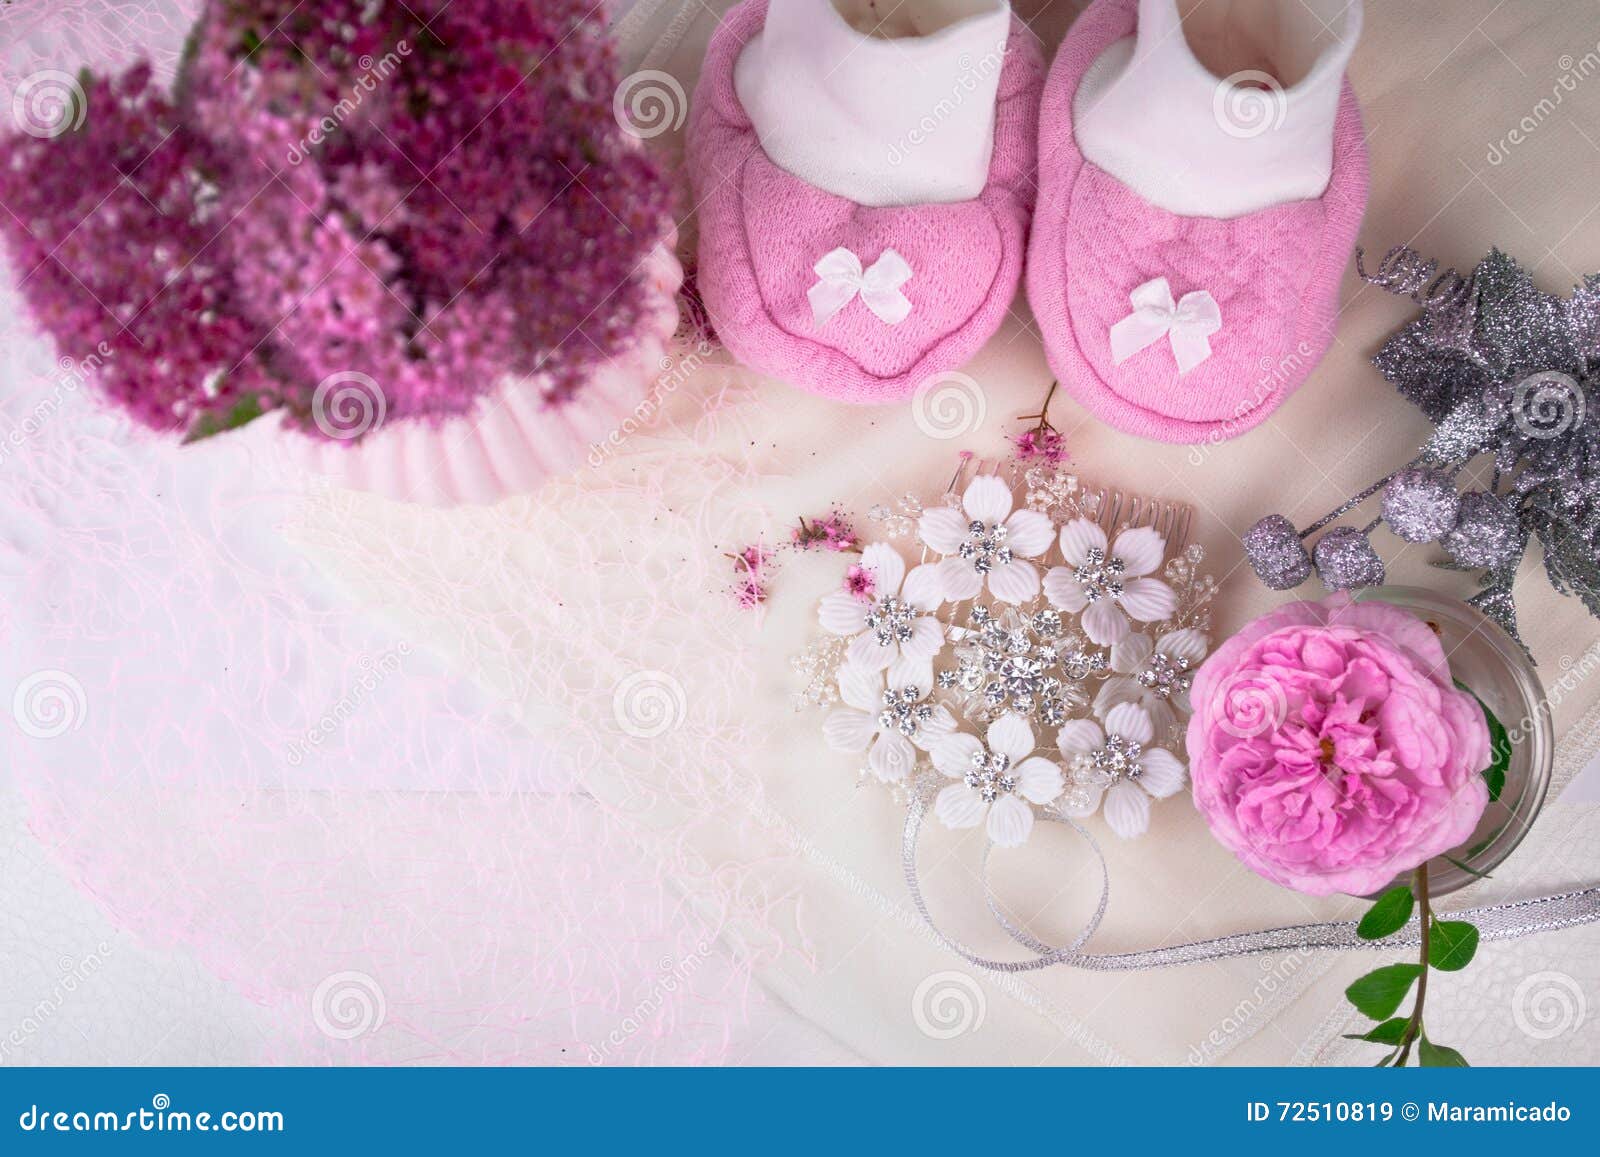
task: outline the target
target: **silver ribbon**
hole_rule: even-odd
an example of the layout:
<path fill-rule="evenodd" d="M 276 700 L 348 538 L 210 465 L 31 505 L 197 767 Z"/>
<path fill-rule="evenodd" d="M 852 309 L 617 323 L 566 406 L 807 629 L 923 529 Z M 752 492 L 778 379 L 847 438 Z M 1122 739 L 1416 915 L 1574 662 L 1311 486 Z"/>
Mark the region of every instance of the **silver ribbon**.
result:
<path fill-rule="evenodd" d="M 917 869 L 917 850 L 921 829 L 938 777 L 924 775 L 915 789 L 904 830 L 903 868 L 914 906 L 935 936 L 948 948 L 977 967 L 1004 973 L 1029 972 L 1060 965 L 1095 971 L 1139 971 L 1272 952 L 1417 947 L 1421 931 L 1415 923 L 1380 941 L 1365 940 L 1356 935 L 1357 921 L 1304 924 L 1237 934 L 1135 952 L 1097 954 L 1080 951 L 1098 927 L 1109 902 L 1109 873 L 1105 858 L 1091 835 L 1075 822 L 1045 816 L 1046 821 L 1063 823 L 1084 837 L 1100 862 L 1103 885 L 1097 911 L 1068 946 L 1054 947 L 1039 941 L 1007 919 L 988 881 L 989 853 L 984 854 L 984 897 L 989 910 L 1011 938 L 1035 954 L 1033 960 L 1005 961 L 987 958 L 950 937 L 937 925 L 924 899 Z M 1473 923 L 1484 941 L 1501 941 L 1600 921 L 1600 885 L 1570 892 L 1437 915 Z"/>

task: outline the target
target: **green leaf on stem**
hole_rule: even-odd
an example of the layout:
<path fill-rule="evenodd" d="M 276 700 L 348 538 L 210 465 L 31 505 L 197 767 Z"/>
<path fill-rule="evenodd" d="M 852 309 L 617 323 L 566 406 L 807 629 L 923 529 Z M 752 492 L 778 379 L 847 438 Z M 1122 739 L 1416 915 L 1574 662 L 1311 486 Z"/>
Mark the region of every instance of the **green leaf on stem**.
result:
<path fill-rule="evenodd" d="M 1498 718 L 1475 692 L 1458 680 L 1453 680 L 1457 688 L 1473 696 L 1483 712 L 1490 738 L 1491 762 L 1481 773 L 1487 785 L 1491 803 L 1499 800 L 1505 786 L 1513 746 L 1506 728 Z"/>
<path fill-rule="evenodd" d="M 1462 921 L 1446 921 L 1434 920 L 1431 927 L 1429 954 L 1429 964 L 1441 971 L 1456 971 L 1465 967 L 1474 957 L 1479 941 L 1479 931 L 1472 924 Z"/>
<path fill-rule="evenodd" d="M 1395 1045 L 1399 1044 L 1409 1022 L 1408 1017 L 1394 1017 L 1379 1024 L 1365 1034 L 1345 1034 L 1345 1039 L 1359 1040 L 1368 1042 Z"/>
<path fill-rule="evenodd" d="M 1403 928 L 1410 918 L 1416 901 L 1408 885 L 1399 885 L 1382 894 L 1358 924 L 1357 933 L 1362 939 L 1373 940 L 1384 938 Z"/>
<path fill-rule="evenodd" d="M 1460 1052 L 1450 1047 L 1435 1045 L 1424 1036 L 1419 1040 L 1419 1062 L 1422 1067 L 1471 1067 Z"/>
<path fill-rule="evenodd" d="M 1375 1021 L 1384 1021 L 1392 1016 L 1423 970 L 1422 965 L 1402 963 L 1381 967 L 1356 980 L 1346 990 L 1347 999 L 1364 1015 Z"/>

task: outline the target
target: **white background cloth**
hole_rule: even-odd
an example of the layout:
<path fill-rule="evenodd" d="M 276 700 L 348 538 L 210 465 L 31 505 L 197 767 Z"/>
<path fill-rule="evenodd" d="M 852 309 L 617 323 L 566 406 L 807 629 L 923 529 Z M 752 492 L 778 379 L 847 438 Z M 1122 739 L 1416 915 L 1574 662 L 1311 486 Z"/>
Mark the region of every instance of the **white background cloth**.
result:
<path fill-rule="evenodd" d="M 806 635 L 815 598 L 836 576 L 812 560 L 784 568 L 764 622 L 714 610 L 726 589 L 703 568 L 708 557 L 839 502 L 858 512 L 913 487 L 932 492 L 957 445 L 997 448 L 1014 415 L 1035 410 L 1049 379 L 1022 305 L 1013 321 L 968 373 L 971 414 L 963 441 L 936 437 L 912 410 L 851 411 L 725 370 L 699 369 L 660 418 L 604 470 L 495 515 L 428 514 L 355 498 L 303 510 L 297 533 L 261 532 L 192 559 L 197 621 L 169 623 L 148 642 L 202 671 L 219 647 L 241 560 L 347 630 L 322 657 L 335 663 L 401 638 L 418 642 L 419 665 L 377 693 L 373 729 L 403 721 L 411 685 L 539 708 L 544 687 L 515 681 L 538 651 L 497 651 L 427 585 L 443 577 L 478 580 L 470 538 L 534 552 L 521 572 L 572 598 L 629 600 L 625 571 L 564 575 L 537 562 L 560 551 L 563 505 L 652 559 L 653 573 L 691 575 L 661 629 L 692 632 L 699 612 L 745 649 L 754 675 L 735 699 L 704 704 L 696 691 L 717 686 L 709 649 L 615 650 L 616 671 L 597 671 L 595 699 L 608 707 L 619 673 L 650 663 L 681 672 L 691 720 L 737 717 L 762 736 L 749 775 L 766 793 L 755 831 L 701 825 L 692 836 L 700 858 L 751 873 L 747 910 L 766 909 L 787 941 L 760 954 L 760 980 L 777 996 L 734 1024 L 726 1056 L 733 1061 L 1097 1062 L 1214 1060 L 1267 1063 L 1366 1059 L 1337 1038 L 1348 1020 L 1337 992 L 1361 962 L 1283 957 L 1137 976 L 1047 975 L 1013 983 L 975 974 L 919 934 L 897 878 L 898 816 L 887 800 L 863 796 L 819 742 L 815 717 L 793 717 L 785 658 Z M 1495 242 L 1524 258 L 1548 288 L 1565 290 L 1581 271 L 1600 268 L 1600 65 L 1565 89 L 1600 37 L 1587 13 L 1542 3 L 1476 1 L 1375 7 L 1353 69 L 1373 148 L 1374 198 L 1362 241 L 1375 250 L 1406 240 L 1448 261 L 1470 263 Z M 0 798 L 0 951 L 9 981 L 0 997 L 0 1034 L 23 1021 L 104 940 L 108 959 L 5 1063 L 189 1063 L 352 1059 L 322 1038 L 285 1042 L 282 1024 L 310 995 L 291 986 L 267 1000 L 179 944 L 153 945 L 137 921 L 113 920 L 41 839 L 15 783 Z M 1194 450 L 1152 447 L 1105 431 L 1062 400 L 1056 415 L 1085 474 L 1196 504 L 1198 537 L 1229 584 L 1229 614 L 1238 621 L 1275 601 L 1237 570 L 1237 533 L 1270 507 L 1302 519 L 1408 457 L 1426 426 L 1363 362 L 1407 313 L 1401 304 L 1350 282 L 1336 350 L 1299 395 L 1245 441 Z M 1430 993 L 1432 1031 L 1478 1063 L 1580 1063 L 1600 1059 L 1600 934 L 1591 928 L 1483 950 L 1477 963 Z M 1306 904 L 1236 871 L 1181 804 L 1162 809 L 1147 842 L 1112 854 L 1117 883 L 1108 948 L 1347 913 L 1352 905 Z M 1553 888 L 1600 879 L 1600 795 L 1593 770 L 1547 809 L 1505 886 Z M 648 0 L 629 28 L 631 65 L 665 70 L 689 91 L 714 11 Z M 1551 677 L 1595 645 L 1595 624 L 1574 605 L 1548 597 L 1531 564 L 1520 585 L 1530 640 Z M 188 493 L 244 492 L 265 478 L 259 439 L 165 458 L 172 479 Z M 5 412 L 16 422 L 48 386 L 50 358 L 6 295 Z M 1594 752 L 1600 684 L 1580 681 L 1556 708 L 1565 740 L 1557 776 L 1570 781 Z M 43 602 L 14 602 L 7 588 L 10 640 L 4 690 L 50 660 L 52 642 L 27 630 L 56 613 Z M 928 1032 L 927 999 L 947 991 L 984 1010 L 954 1036 Z M 57 433 L 124 442 L 81 395 L 58 416 Z M 655 538 L 653 507 L 668 509 L 699 485 L 705 502 L 668 545 Z M 1400 579 L 1450 584 L 1425 566 L 1426 552 L 1387 544 Z M 1035 878 L 1072 879 L 1080 866 L 1071 849 L 1041 846 Z M 8 550 L 26 555 L 37 528 L 8 503 L 0 517 Z M 1059 40 L 1072 13 L 1056 6 L 1035 22 L 1047 46 Z M 1041 931 L 1068 923 L 1070 903 L 1042 895 Z M 290 701 L 325 691 L 301 670 L 284 686 Z M 716 952 L 743 954 L 756 937 L 731 928 Z M 619 778 L 651 748 L 618 743 Z M 663 472 L 678 479 L 670 493 L 629 488 Z M 514 735 L 561 743 L 560 729 L 535 725 Z M 676 50 L 651 53 L 668 26 L 685 33 Z M 652 750 L 679 754 L 693 733 L 665 736 Z M 428 804 L 441 829 L 455 810 L 442 794 Z M 1539 1019 L 1557 997 L 1585 1015 Z M 117 570 L 105 569 L 102 596 L 116 606 Z M 220 757 L 194 771 L 225 776 L 231 764 Z M 961 885 L 953 859 L 935 880 Z M 150 18 L 133 34 L 157 37 L 163 25 Z M 644 820 L 667 831 L 678 821 L 650 812 Z M 604 798 L 609 764 L 588 785 Z M 528 602 L 537 585 L 505 594 Z"/>

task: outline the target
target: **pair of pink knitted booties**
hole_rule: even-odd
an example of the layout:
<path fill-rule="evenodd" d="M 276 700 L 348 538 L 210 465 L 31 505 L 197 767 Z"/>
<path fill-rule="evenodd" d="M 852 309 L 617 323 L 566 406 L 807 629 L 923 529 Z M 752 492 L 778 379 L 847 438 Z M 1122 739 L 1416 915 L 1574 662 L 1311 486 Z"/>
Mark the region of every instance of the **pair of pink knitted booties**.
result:
<path fill-rule="evenodd" d="M 1360 0 L 1236 0 L 1221 23 L 1180 11 L 1180 0 L 1096 0 L 1075 23 L 1047 75 L 1038 41 L 1003 0 L 747 0 L 727 15 L 711 43 L 689 122 L 690 167 L 700 219 L 699 289 L 728 349 L 749 366 L 822 395 L 857 403 L 892 403 L 964 365 L 1000 327 L 1024 278 L 1051 367 L 1067 391 L 1103 421 L 1130 433 L 1173 443 L 1234 437 L 1266 418 L 1309 373 L 1332 341 L 1339 283 L 1365 209 L 1367 169 L 1359 111 L 1343 72 L 1361 25 Z"/>

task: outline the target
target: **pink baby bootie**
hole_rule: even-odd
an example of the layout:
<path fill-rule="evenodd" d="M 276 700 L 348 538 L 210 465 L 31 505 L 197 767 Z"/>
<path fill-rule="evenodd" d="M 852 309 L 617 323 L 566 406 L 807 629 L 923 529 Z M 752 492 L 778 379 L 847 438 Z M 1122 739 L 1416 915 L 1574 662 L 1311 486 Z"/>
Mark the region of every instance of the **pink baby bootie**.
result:
<path fill-rule="evenodd" d="M 1029 252 L 1028 292 L 1052 368 L 1068 391 L 1102 420 L 1126 432 L 1169 442 L 1215 441 L 1241 434 L 1266 418 L 1310 373 L 1332 341 L 1340 282 L 1367 202 L 1367 159 L 1358 108 L 1344 71 L 1361 29 L 1360 0 L 1240 0 L 1228 5 L 1181 4 L 1176 0 L 1097 0 L 1074 24 L 1052 67 L 1041 106 L 1039 205 Z"/>
<path fill-rule="evenodd" d="M 1008 0 L 931 0 L 902 6 L 875 0 L 749 0 L 727 14 L 710 44 L 689 121 L 689 164 L 699 215 L 699 285 L 714 326 L 731 353 L 753 368 L 826 396 L 857 403 L 885 403 L 907 397 L 924 381 L 961 366 L 995 333 L 1010 307 L 1020 280 L 1033 196 L 1042 59 L 1032 35 L 1011 14 Z"/>

